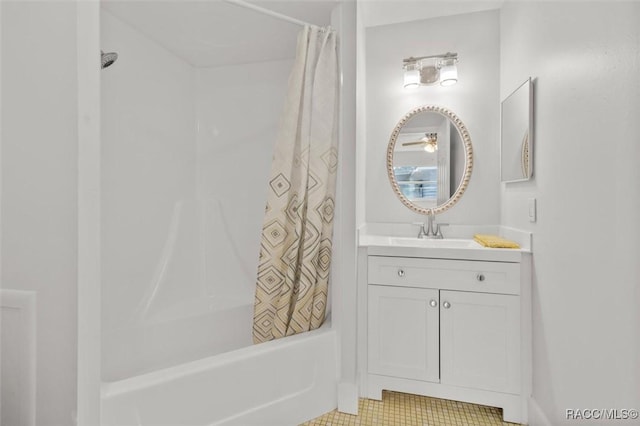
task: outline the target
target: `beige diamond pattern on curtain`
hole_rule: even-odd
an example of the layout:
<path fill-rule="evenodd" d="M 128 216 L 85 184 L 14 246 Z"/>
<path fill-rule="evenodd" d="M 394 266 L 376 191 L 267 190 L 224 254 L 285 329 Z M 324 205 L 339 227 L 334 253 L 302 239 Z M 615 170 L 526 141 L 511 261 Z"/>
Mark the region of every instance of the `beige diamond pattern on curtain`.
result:
<path fill-rule="evenodd" d="M 268 188 L 268 193 L 261 242 L 254 309 L 253 340 L 257 343 L 318 328 L 325 320 L 332 248 L 332 235 L 337 164 L 337 112 L 338 80 L 336 37 L 334 30 L 305 27 L 298 37 L 296 60 L 290 77 L 285 105 L 280 122 Z"/>

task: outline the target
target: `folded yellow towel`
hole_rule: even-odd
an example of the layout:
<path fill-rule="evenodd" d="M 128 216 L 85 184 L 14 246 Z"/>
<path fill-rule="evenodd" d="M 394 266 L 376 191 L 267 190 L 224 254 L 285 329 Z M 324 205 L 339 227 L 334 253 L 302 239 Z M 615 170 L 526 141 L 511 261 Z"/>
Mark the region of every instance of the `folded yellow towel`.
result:
<path fill-rule="evenodd" d="M 510 248 L 517 249 L 521 247 L 518 244 L 514 242 L 500 237 L 495 235 L 476 234 L 473 239 L 480 244 L 486 247 L 495 248 Z"/>

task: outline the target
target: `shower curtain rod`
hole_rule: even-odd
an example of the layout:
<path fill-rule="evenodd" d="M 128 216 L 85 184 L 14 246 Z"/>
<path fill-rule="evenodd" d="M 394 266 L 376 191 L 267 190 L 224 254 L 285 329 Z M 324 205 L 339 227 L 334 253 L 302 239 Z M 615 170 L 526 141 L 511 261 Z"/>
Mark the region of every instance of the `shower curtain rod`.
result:
<path fill-rule="evenodd" d="M 319 28 L 318 26 L 271 10 L 266 8 L 249 3 L 243 0 L 222 0 L 223 2 L 235 5 L 253 10 L 272 17 L 302 26 L 306 25 L 315 28 Z"/>

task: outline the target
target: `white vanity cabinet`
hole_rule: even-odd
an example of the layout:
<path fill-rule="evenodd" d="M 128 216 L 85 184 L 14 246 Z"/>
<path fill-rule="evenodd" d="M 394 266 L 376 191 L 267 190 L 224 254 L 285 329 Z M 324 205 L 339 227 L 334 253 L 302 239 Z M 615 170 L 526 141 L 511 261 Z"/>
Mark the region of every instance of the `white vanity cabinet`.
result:
<path fill-rule="evenodd" d="M 381 399 L 383 389 L 503 407 L 505 420 L 519 422 L 526 421 L 527 367 L 523 365 L 528 358 L 522 354 L 528 350 L 527 309 L 522 307 L 523 272 L 521 262 L 508 262 L 367 255 L 366 373 L 364 382 L 368 398 Z"/>
<path fill-rule="evenodd" d="M 439 382 L 439 333 L 438 290 L 414 288 L 371 285 L 368 292 L 369 314 L 369 346 L 368 357 L 369 373 L 434 382 Z"/>
<path fill-rule="evenodd" d="M 517 394 L 520 390 L 520 338 L 519 325 L 520 313 L 518 296 L 508 295 L 441 290 L 440 328 L 441 332 L 440 351 L 440 358 L 441 383 L 451 385 Z"/>

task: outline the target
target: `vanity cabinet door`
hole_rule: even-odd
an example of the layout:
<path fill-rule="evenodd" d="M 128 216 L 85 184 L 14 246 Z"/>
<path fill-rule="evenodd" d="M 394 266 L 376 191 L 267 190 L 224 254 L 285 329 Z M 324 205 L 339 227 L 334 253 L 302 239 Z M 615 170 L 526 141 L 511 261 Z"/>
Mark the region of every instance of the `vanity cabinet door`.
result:
<path fill-rule="evenodd" d="M 418 380 L 439 382 L 439 290 L 429 289 L 368 285 L 368 373 Z"/>
<path fill-rule="evenodd" d="M 446 384 L 516 394 L 520 392 L 520 316 L 519 297 L 511 295 L 450 291 L 440 291 L 441 303 L 440 317 L 441 325 L 441 383 Z"/>

